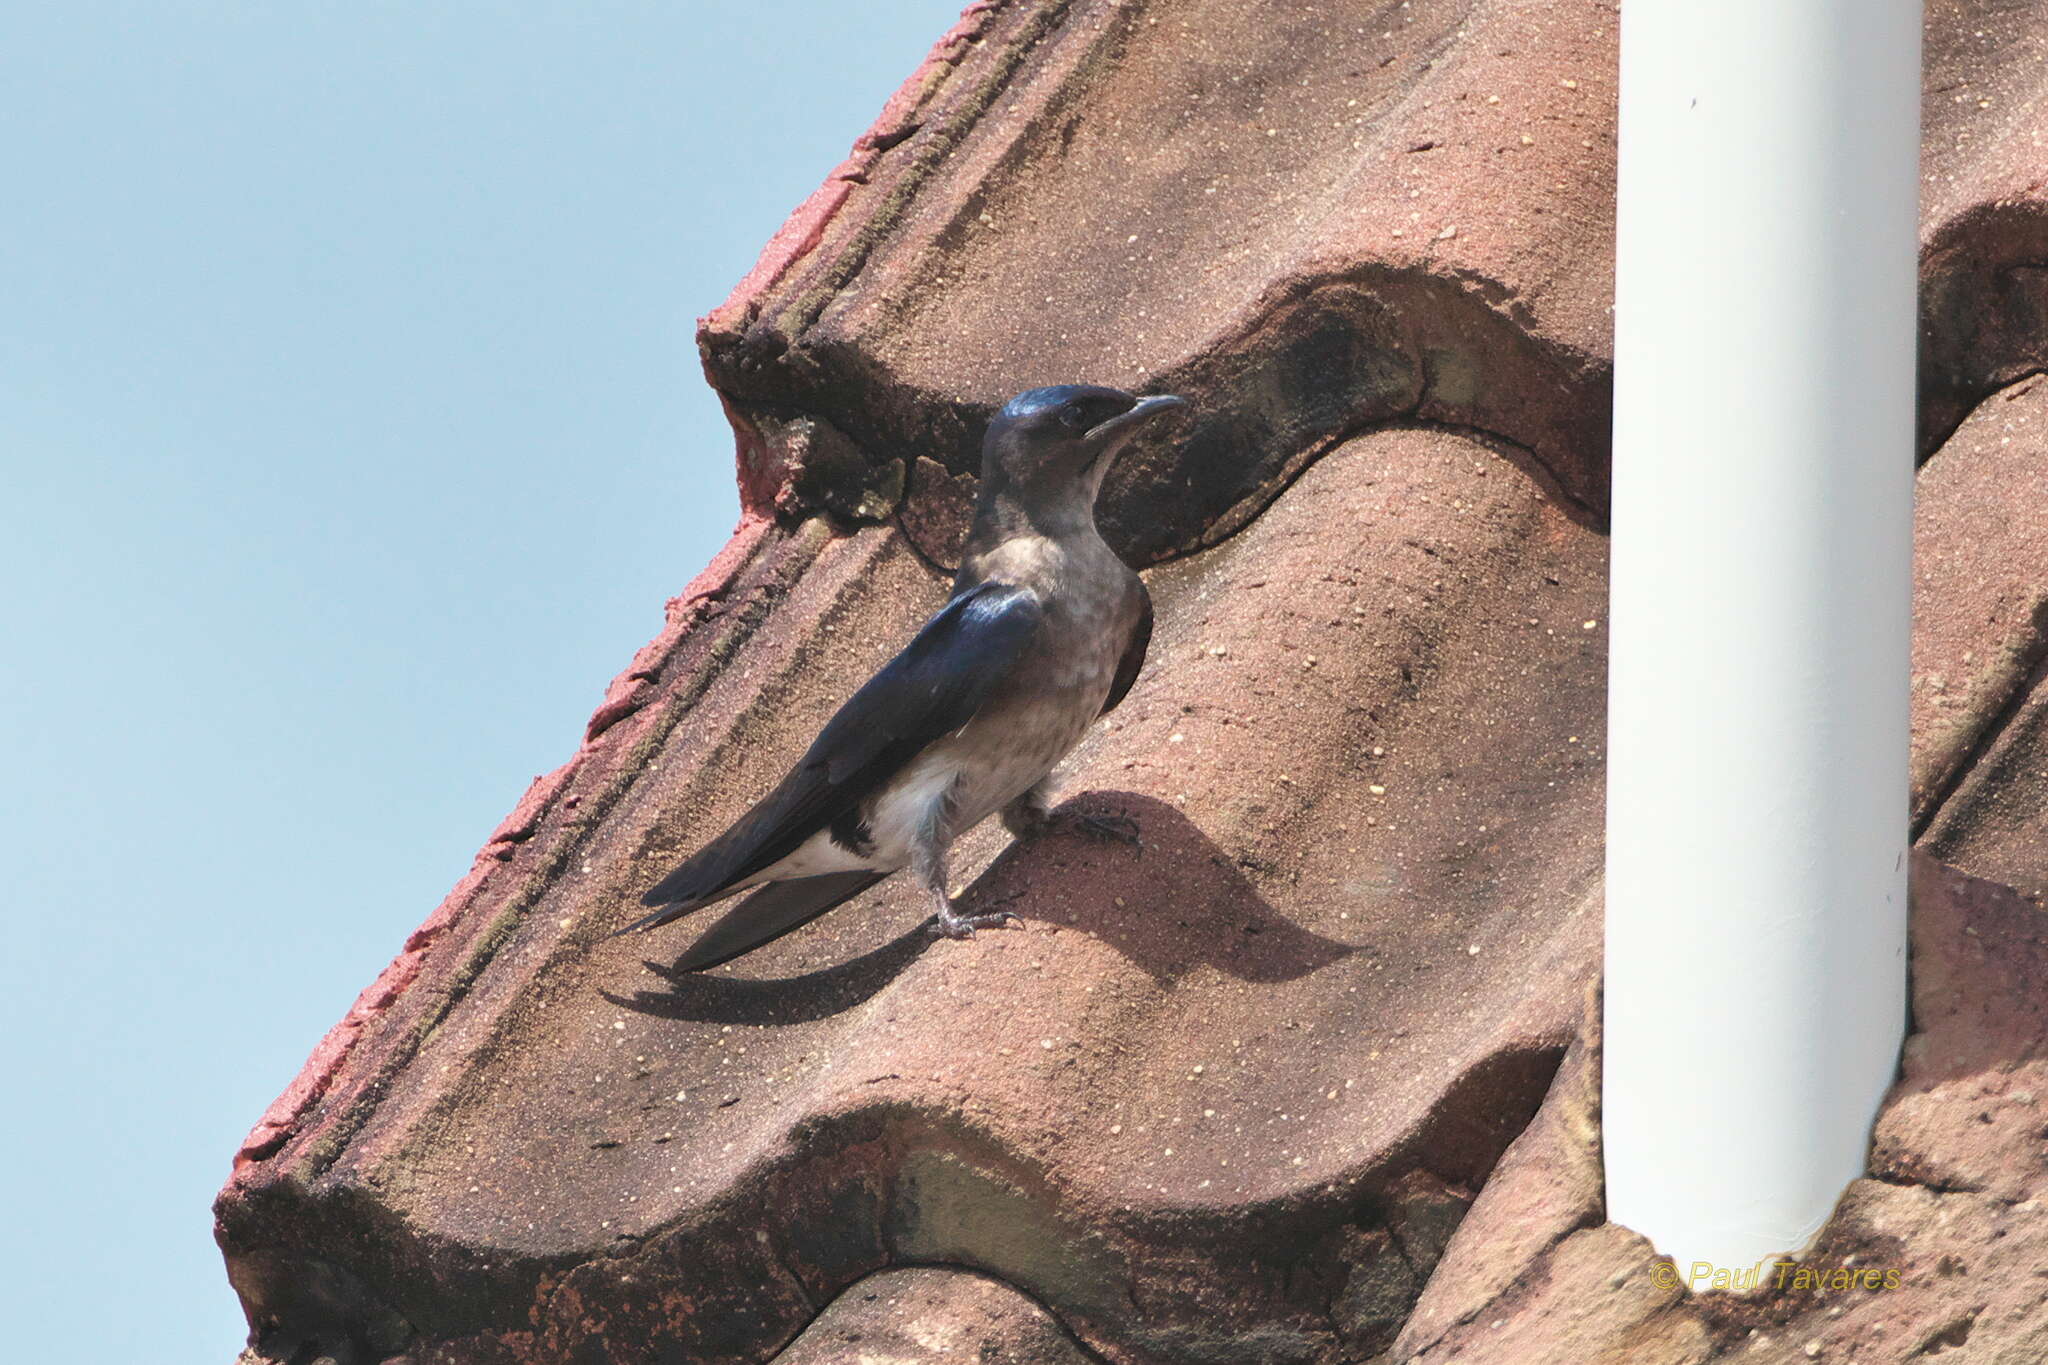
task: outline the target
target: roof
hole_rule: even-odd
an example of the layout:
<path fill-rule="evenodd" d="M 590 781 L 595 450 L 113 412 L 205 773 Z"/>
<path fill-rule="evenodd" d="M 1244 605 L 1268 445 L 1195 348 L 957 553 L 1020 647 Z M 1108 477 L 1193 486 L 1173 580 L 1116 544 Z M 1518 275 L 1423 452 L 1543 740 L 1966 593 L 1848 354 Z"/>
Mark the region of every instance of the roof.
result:
<path fill-rule="evenodd" d="M 1222 0 L 973 4 L 700 332 L 706 373 L 734 421 L 745 522 L 612 686 L 571 760 L 536 784 L 248 1138 L 217 1207 L 219 1241 L 253 1324 L 252 1357 L 468 1361 L 845 1360 L 853 1335 L 915 1361 L 980 1341 L 989 1360 L 1331 1361 L 1367 1358 L 1680 1361 L 1963 1338 L 2021 1359 L 2044 1328 L 2025 1305 L 2042 1182 L 2044 938 L 2035 898 L 2048 887 L 2047 489 L 2048 203 L 2040 5 L 1930 5 L 1913 774 L 1923 861 L 1915 930 L 1916 1039 L 1879 1129 L 1877 1179 L 1856 1186 L 1826 1245 L 1903 1266 L 1908 1286 L 1835 1315 L 1811 1293 L 1752 1308 L 1660 1291 L 1641 1240 L 1602 1221 L 1589 995 L 1598 973 L 1615 10 L 1597 3 L 1249 7 Z M 1196 416 L 1120 461 L 1102 504 L 1105 531 L 1147 574 L 1159 615 L 1150 661 L 1130 696 L 1063 769 L 1082 807 L 1136 817 L 1144 849 L 972 836 L 969 904 L 1016 906 L 1029 928 L 933 944 L 914 888 L 892 884 L 727 969 L 674 978 L 654 959 L 688 938 L 612 940 L 644 887 L 763 792 L 845 696 L 941 601 L 966 518 L 978 428 L 1010 393 L 1068 379 L 1189 395 Z"/>

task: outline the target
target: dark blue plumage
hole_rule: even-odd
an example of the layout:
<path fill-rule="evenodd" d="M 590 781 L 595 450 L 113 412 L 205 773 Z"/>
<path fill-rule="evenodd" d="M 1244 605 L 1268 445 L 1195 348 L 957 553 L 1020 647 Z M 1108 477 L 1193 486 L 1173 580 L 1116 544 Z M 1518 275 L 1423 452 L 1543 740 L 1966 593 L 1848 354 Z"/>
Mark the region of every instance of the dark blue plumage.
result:
<path fill-rule="evenodd" d="M 1182 401 L 1176 398 L 1137 399 L 1113 389 L 1067 384 L 1020 393 L 997 414 L 984 441 L 981 493 L 952 597 L 906 647 L 839 709 L 791 772 L 747 814 L 650 889 L 642 901 L 661 907 L 629 928 L 651 928 L 752 887 L 766 885 L 719 920 L 677 964 L 686 970 L 716 965 L 803 924 L 904 866 L 912 867 L 935 902 L 942 931 L 964 937 L 1007 916 L 959 916 L 946 893 L 946 853 L 954 838 L 999 809 L 1011 830 L 1025 833 L 1045 822 L 1045 776 L 1098 715 L 1119 703 L 1136 680 L 1150 634 L 1152 610 L 1142 583 L 1103 543 L 1094 523 L 1093 503 L 1112 457 L 1139 427 Z"/>
<path fill-rule="evenodd" d="M 644 894 L 643 904 L 666 907 L 627 928 L 650 928 L 688 912 L 795 852 L 803 843 L 871 797 L 934 740 L 966 723 L 1028 642 L 1044 616 L 1039 602 L 1028 593 L 1001 583 L 985 583 L 955 594 L 900 653 L 845 703 L 778 787 L 726 832 Z"/>

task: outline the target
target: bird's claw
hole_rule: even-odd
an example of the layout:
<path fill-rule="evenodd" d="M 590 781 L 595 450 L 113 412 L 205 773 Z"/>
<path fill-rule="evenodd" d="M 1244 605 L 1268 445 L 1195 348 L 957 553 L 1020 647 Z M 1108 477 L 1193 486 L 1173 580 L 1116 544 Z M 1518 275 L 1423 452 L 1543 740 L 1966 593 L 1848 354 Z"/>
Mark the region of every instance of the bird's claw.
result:
<path fill-rule="evenodd" d="M 1024 922 L 1019 916 L 1006 910 L 966 915 L 948 910 L 940 912 L 935 921 L 937 934 L 954 939 L 971 939 L 977 929 L 1005 927 L 1012 923 L 1021 928 Z"/>
<path fill-rule="evenodd" d="M 1138 823 L 1129 815 L 1117 814 L 1100 816 L 1082 813 L 1070 813 L 1064 817 L 1069 827 L 1079 834 L 1101 841 L 1122 843 L 1142 852 L 1143 844 Z"/>

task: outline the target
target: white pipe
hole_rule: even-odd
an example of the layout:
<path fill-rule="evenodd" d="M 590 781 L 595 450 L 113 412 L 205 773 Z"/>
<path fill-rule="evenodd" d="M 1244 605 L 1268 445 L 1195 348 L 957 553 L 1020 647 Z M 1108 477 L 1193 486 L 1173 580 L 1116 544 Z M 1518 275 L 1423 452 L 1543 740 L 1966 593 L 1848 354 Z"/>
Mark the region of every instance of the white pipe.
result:
<path fill-rule="evenodd" d="M 1628 0 L 1621 27 L 1603 1123 L 1609 1213 L 1678 1261 L 1739 1269 L 1802 1248 L 1864 1165 L 1873 1114 L 1894 1070 L 1904 1022 L 1911 507 L 1913 461 L 1920 4 L 1912 0 Z"/>

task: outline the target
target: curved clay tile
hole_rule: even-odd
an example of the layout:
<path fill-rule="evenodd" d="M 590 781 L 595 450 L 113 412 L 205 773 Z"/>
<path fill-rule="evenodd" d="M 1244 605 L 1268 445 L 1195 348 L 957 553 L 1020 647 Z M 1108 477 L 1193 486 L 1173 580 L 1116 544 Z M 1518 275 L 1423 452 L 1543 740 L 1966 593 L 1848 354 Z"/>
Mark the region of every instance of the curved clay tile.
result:
<path fill-rule="evenodd" d="M 1916 1040 L 1879 1134 L 1879 1178 L 1853 1190 L 1827 1246 L 1901 1264 L 1926 1283 L 1879 1298 L 1684 1299 L 1657 1286 L 1641 1240 L 1604 1222 L 1598 1182 L 1597 1039 L 1584 1029 L 1599 940 L 1614 8 L 1529 0 L 1249 6 L 1234 0 L 974 4 L 700 333 L 706 366 L 738 433 L 745 522 L 609 691 L 572 760 L 536 785 L 250 1135 L 217 1206 L 219 1239 L 253 1324 L 252 1360 L 689 1362 L 980 1359 L 1246 1362 L 1812 1359 L 1808 1351 L 1986 1341 L 2020 1360 L 2042 1323 L 2019 1305 L 2039 1249 L 2043 1077 L 2033 1078 L 2048 960 L 2037 911 L 2005 890 L 1923 864 L 1915 936 Z M 1076 801 L 1138 820 L 1144 849 L 974 836 L 970 902 L 1019 908 L 1027 930 L 932 943 L 919 896 L 893 883 L 727 969 L 680 977 L 662 968 L 689 933 L 611 940 L 646 885 L 769 786 L 840 700 L 944 598 L 981 421 L 1011 391 L 1070 377 L 1192 396 L 1194 421 L 1120 463 L 1105 499 L 1105 527 L 1151 581 L 1159 623 L 1145 674 L 1065 768 Z M 1930 10 L 1925 414 L 1916 653 L 1915 808 L 1937 851 L 1971 872 L 2042 888 L 2048 419 L 2039 397 L 2048 167 L 2034 91 L 2045 6 L 1982 3 Z M 1985 104 L 1943 105 L 1948 81 L 1982 82 Z"/>

